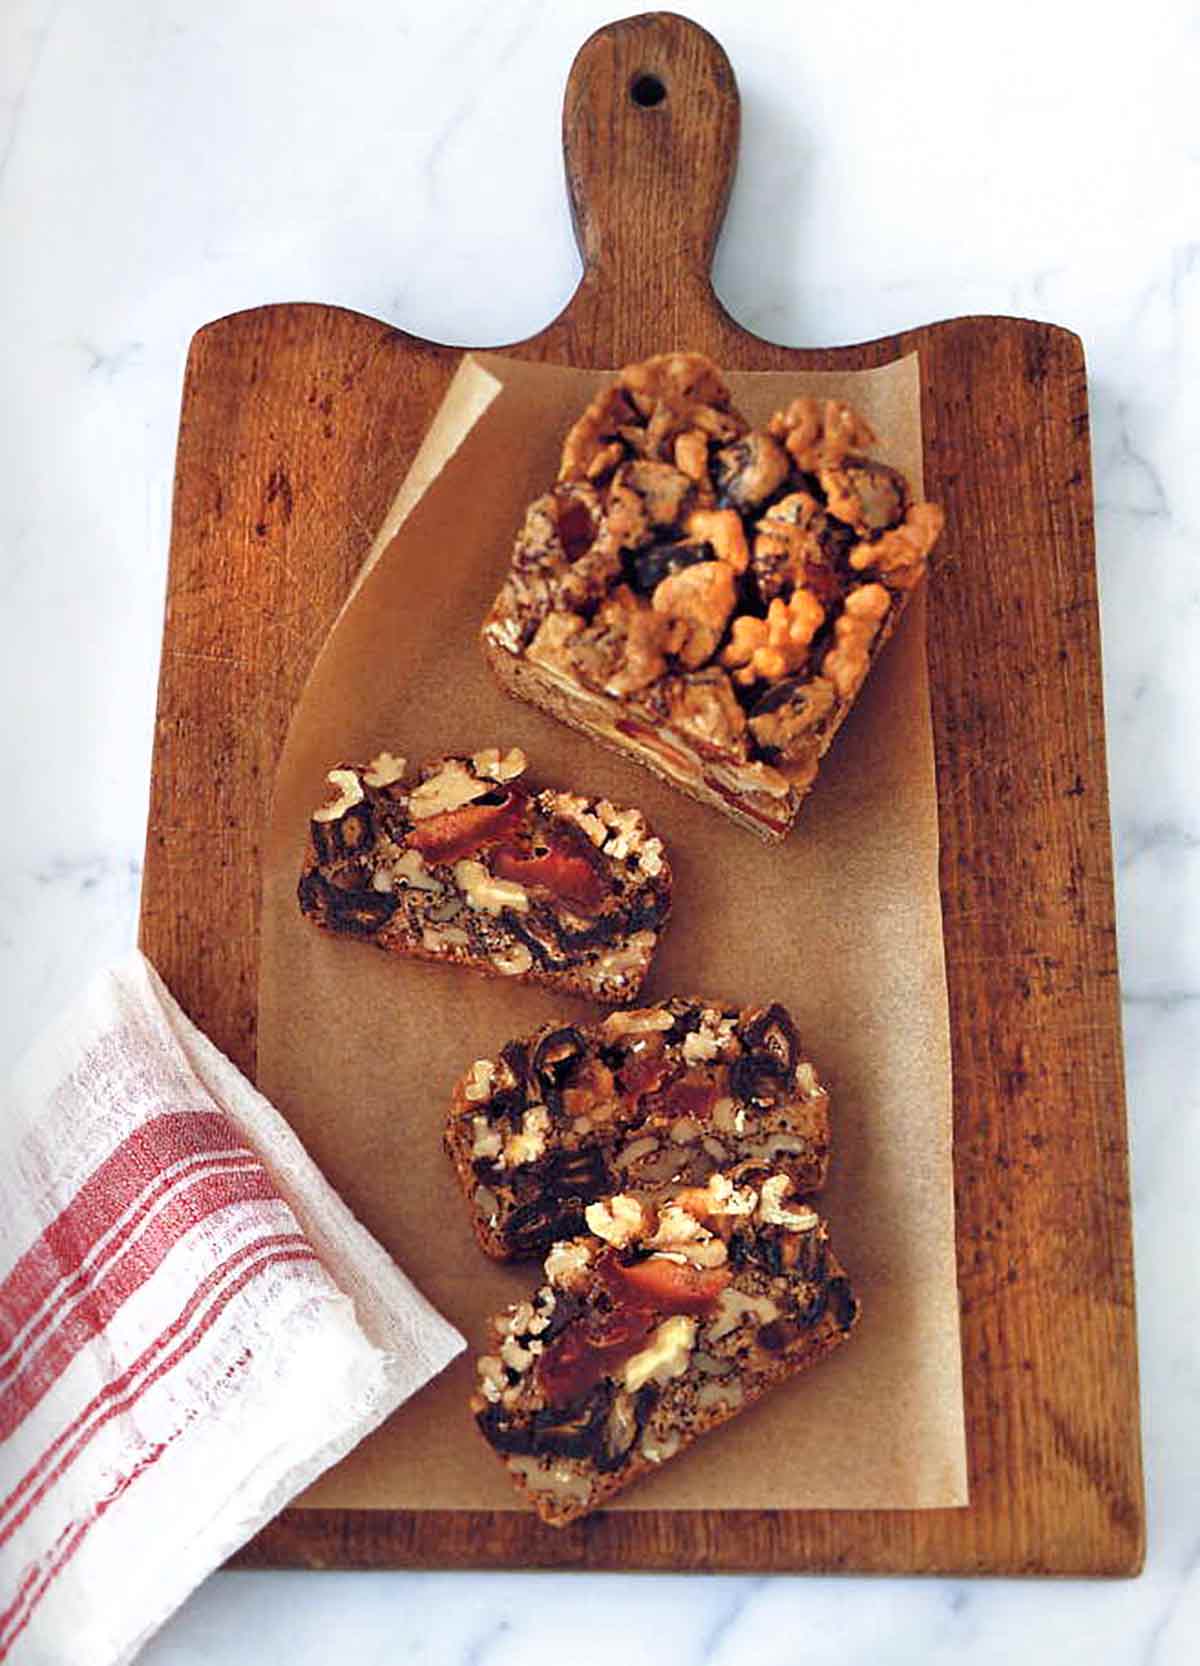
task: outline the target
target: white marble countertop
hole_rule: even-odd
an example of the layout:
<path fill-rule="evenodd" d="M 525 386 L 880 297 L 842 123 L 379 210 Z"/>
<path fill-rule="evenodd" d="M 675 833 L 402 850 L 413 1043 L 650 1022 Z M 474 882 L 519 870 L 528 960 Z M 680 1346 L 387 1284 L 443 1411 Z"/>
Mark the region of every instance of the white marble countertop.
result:
<path fill-rule="evenodd" d="M 1143 1579 L 1126 1583 L 278 1573 L 216 1575 L 145 1651 L 152 1666 L 400 1661 L 502 1666 L 521 1661 L 710 1663 L 1001 1660 L 1184 1663 L 1200 1654 L 1200 1227 L 1192 1211 L 1200 1143 L 1200 817 L 1197 539 L 1200 426 L 1200 139 L 1193 111 L 1200 72 L 1200 20 L 1190 0 L 1156 0 L 1117 21 L 1064 0 L 800 8 L 786 0 L 681 5 L 719 36 L 734 62 L 745 106 L 741 169 L 717 263 L 717 289 L 736 318 L 791 344 L 849 342 L 956 313 L 1028 314 L 1076 329 L 1088 348 L 1135 1201 L 1150 1552 Z M 180 379 L 189 337 L 204 322 L 237 308 L 293 298 L 338 302 L 445 341 L 501 344 L 535 330 L 560 309 L 579 272 L 562 190 L 558 128 L 563 77 L 576 46 L 616 9 L 601 0 L 388 0 L 9 0 L 0 20 L 0 349 L 4 393 L 0 455 L 0 706 L 5 774 L 20 797 L 0 825 L 0 1072 L 86 977 L 134 940 L 147 797 Z"/>

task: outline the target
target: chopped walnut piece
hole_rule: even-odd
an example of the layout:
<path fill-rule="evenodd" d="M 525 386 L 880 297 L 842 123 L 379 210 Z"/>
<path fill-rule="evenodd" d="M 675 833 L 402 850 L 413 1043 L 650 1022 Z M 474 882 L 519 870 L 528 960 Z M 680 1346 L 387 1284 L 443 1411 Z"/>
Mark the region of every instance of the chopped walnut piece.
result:
<path fill-rule="evenodd" d="M 829 513 L 863 535 L 893 527 L 903 519 L 908 499 L 906 484 L 899 472 L 885 464 L 865 458 L 847 458 L 840 466 L 820 468 L 817 477 L 825 494 Z"/>
<path fill-rule="evenodd" d="M 620 464 L 624 456 L 624 448 L 619 440 L 614 440 L 600 448 L 591 459 L 587 466 L 586 472 L 588 480 L 596 480 Z"/>
<path fill-rule="evenodd" d="M 594 468 L 600 455 L 610 455 L 620 428 L 634 417 L 634 411 L 618 383 L 605 388 L 593 400 L 585 412 L 568 433 L 563 450 L 559 475 L 560 482 L 597 476 L 603 470 Z M 618 444 L 617 461 L 622 454 Z"/>
<path fill-rule="evenodd" d="M 559 480 L 600 479 L 630 454 L 649 460 L 675 461 L 675 441 L 694 432 L 728 441 L 743 431 L 745 424 L 729 410 L 729 391 L 712 362 L 700 354 L 664 354 L 620 371 L 617 381 L 600 391 L 568 434 L 563 448 Z M 697 481 L 703 476 L 692 471 L 700 459 L 697 450 L 685 451 L 694 467 L 680 470 Z"/>
<path fill-rule="evenodd" d="M 708 438 L 701 429 L 693 429 L 677 436 L 674 447 L 674 462 L 677 469 L 699 484 L 708 484 Z"/>
<path fill-rule="evenodd" d="M 694 490 L 694 480 L 668 463 L 651 460 L 635 460 L 622 466 L 615 477 L 610 491 L 607 525 L 613 528 L 615 505 L 625 497 L 632 500 L 629 518 L 630 527 L 639 529 L 620 541 L 628 547 L 635 547 L 648 528 L 671 526 L 682 518 L 685 500 Z"/>
<path fill-rule="evenodd" d="M 728 563 L 735 573 L 743 573 L 749 564 L 749 551 L 741 518 L 735 509 L 714 510 L 710 509 L 697 509 L 689 515 L 685 524 L 685 530 L 689 538 L 708 543 L 719 560 Z"/>
<path fill-rule="evenodd" d="M 510 1167 L 523 1165 L 538 1160 L 543 1154 L 551 1127 L 551 1117 L 545 1106 L 534 1105 L 525 1110 L 519 1131 L 509 1135 L 503 1150 L 503 1163 Z"/>
<path fill-rule="evenodd" d="M 717 560 L 701 562 L 681 569 L 662 580 L 655 589 L 652 600 L 653 610 L 669 619 L 674 627 L 669 640 L 671 648 L 684 665 L 695 670 L 711 657 L 720 641 L 736 600 L 734 571 L 726 562 Z"/>
<path fill-rule="evenodd" d="M 518 942 L 510 950 L 497 952 L 492 955 L 491 962 L 497 971 L 504 975 L 513 976 L 521 976 L 530 971 L 533 964 L 532 954 L 526 945 Z"/>
<path fill-rule="evenodd" d="M 944 518 L 941 508 L 931 503 L 919 503 L 909 509 L 902 524 L 884 532 L 876 541 L 858 543 L 850 554 L 850 564 L 856 570 L 875 569 L 892 589 L 912 589 L 924 574 L 926 558 L 942 529 Z"/>
<path fill-rule="evenodd" d="M 735 619 L 731 640 L 721 657 L 725 666 L 740 667 L 734 674 L 739 684 L 748 685 L 760 678 L 775 680 L 801 668 L 807 660 L 813 637 L 824 621 L 826 609 L 808 589 L 797 589 L 787 602 L 777 596 L 770 604 L 765 620 L 743 615 Z"/>
<path fill-rule="evenodd" d="M 608 1200 L 592 1203 L 584 1210 L 588 1228 L 593 1234 L 618 1248 L 622 1247 L 641 1235 L 645 1227 L 645 1217 L 642 1206 L 635 1197 L 617 1193 Z"/>
<path fill-rule="evenodd" d="M 784 411 L 775 414 L 768 424 L 768 432 L 783 443 L 798 468 L 807 471 L 835 465 L 850 452 L 857 452 L 874 443 L 875 437 L 869 426 L 850 406 L 838 401 L 803 397 L 794 400 Z"/>
<path fill-rule="evenodd" d="M 380 790 L 403 779 L 406 767 L 406 760 L 387 751 L 383 751 L 370 761 L 363 775 L 363 780 L 370 786 Z"/>
<path fill-rule="evenodd" d="M 464 1098 L 469 1101 L 482 1101 L 490 1097 L 495 1068 L 493 1061 L 486 1059 L 480 1059 L 475 1061 L 467 1075 L 464 1088 Z"/>
<path fill-rule="evenodd" d="M 661 676 L 666 668 L 665 649 L 669 632 L 669 621 L 622 585 L 598 613 L 593 627 L 574 647 L 573 656 L 582 669 L 587 667 L 586 646 L 595 631 L 599 633 L 596 643 L 599 656 L 591 673 L 609 694 L 622 695 L 636 692 Z M 601 660 L 604 664 L 603 675 L 599 675 Z"/>
<path fill-rule="evenodd" d="M 779 752 L 783 757 L 806 756 L 814 733 L 831 712 L 835 702 L 835 688 L 824 676 L 804 680 L 792 679 L 775 684 L 753 709 L 749 721 L 750 731 L 760 746 Z"/>
<path fill-rule="evenodd" d="M 494 876 L 479 860 L 463 859 L 453 864 L 455 881 L 464 893 L 470 908 L 498 916 L 507 908 L 523 914 L 530 908 L 529 895 L 519 883 Z"/>
<path fill-rule="evenodd" d="M 556 1243 L 551 1247 L 544 1264 L 545 1274 L 551 1285 L 568 1290 L 578 1286 L 586 1280 L 592 1262 L 592 1252 L 587 1242 L 582 1240 L 569 1240 Z"/>
<path fill-rule="evenodd" d="M 837 565 L 856 541 L 854 531 L 826 513 L 815 498 L 806 492 L 792 493 L 769 507 L 757 524 L 752 563 L 759 594 L 765 602 L 787 595 L 794 586 L 804 586 L 826 607 L 840 600 L 843 587 Z"/>
<path fill-rule="evenodd" d="M 489 789 L 488 782 L 475 776 L 465 763 L 455 757 L 445 763 L 437 772 L 423 781 L 409 794 L 408 809 L 414 820 L 422 820 L 460 808 L 485 794 Z"/>
<path fill-rule="evenodd" d="M 808 1231 L 819 1225 L 819 1218 L 816 1212 L 806 1205 L 799 1204 L 793 1209 L 784 1208 L 785 1201 L 794 1189 L 791 1178 L 785 1174 L 776 1174 L 764 1181 L 760 1192 L 759 1214 L 762 1221 L 766 1224 L 781 1226 L 792 1231 Z"/>
<path fill-rule="evenodd" d="M 552 612 L 543 619 L 527 649 L 527 656 L 532 662 L 544 664 L 553 669 L 568 670 L 572 667 L 571 645 L 584 629 L 584 620 L 576 614 Z"/>
<path fill-rule="evenodd" d="M 656 356 L 624 368 L 620 373 L 620 383 L 643 414 L 648 414 L 662 401 L 689 401 L 698 405 L 728 407 L 731 394 L 715 365 L 707 356 L 697 353 L 671 353 Z"/>
<path fill-rule="evenodd" d="M 551 614 L 543 622 L 528 649 L 529 660 L 573 673 L 589 686 L 616 695 L 633 693 L 655 681 L 666 669 L 665 651 L 671 623 L 622 584 L 607 599 L 587 626 L 578 615 Z"/>
<path fill-rule="evenodd" d="M 825 655 L 822 670 L 843 699 L 851 698 L 861 685 L 868 669 L 870 648 L 889 609 L 891 599 L 887 590 L 880 584 L 867 584 L 849 592 L 842 615 L 835 621 L 835 647 Z"/>
<path fill-rule="evenodd" d="M 326 780 L 338 789 L 336 799 L 313 810 L 312 819 L 318 822 L 331 822 L 339 819 L 349 810 L 363 801 L 364 795 L 359 777 L 352 769 L 332 769 L 327 774 Z"/>
<path fill-rule="evenodd" d="M 751 512 L 766 501 L 786 480 L 789 470 L 789 459 L 776 440 L 761 432 L 750 432 L 734 443 L 718 452 L 714 461 L 714 474 L 721 496 L 741 512 Z"/>
<path fill-rule="evenodd" d="M 710 666 L 685 676 L 669 679 L 662 685 L 669 722 L 688 739 L 699 744 L 702 750 L 744 759 L 747 755 L 746 716 L 736 697 L 728 676 L 719 666 Z"/>
<path fill-rule="evenodd" d="M 498 748 L 483 749 L 472 757 L 472 767 L 478 775 L 500 782 L 506 782 L 516 778 L 525 771 L 528 761 L 524 752 L 518 747 L 511 748 L 502 758 Z"/>

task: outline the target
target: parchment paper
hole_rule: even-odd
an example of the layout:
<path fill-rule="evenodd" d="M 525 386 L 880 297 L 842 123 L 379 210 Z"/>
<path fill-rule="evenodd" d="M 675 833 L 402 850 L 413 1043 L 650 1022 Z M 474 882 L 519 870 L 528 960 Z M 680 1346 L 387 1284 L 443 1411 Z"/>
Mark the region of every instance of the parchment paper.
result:
<path fill-rule="evenodd" d="M 502 1469 L 474 1431 L 465 1405 L 488 1314 L 531 1288 L 538 1268 L 499 1269 L 476 1250 L 440 1139 L 451 1083 L 469 1062 L 558 1013 L 580 1019 L 598 1010 L 537 989 L 401 959 L 319 932 L 300 916 L 294 895 L 311 809 L 326 797 L 325 770 L 388 749 L 415 761 L 439 752 L 518 744 L 530 755 L 532 777 L 640 805 L 669 844 L 676 880 L 674 911 L 646 995 L 678 991 L 789 1006 L 832 1094 L 834 1173 L 820 1205 L 865 1309 L 858 1333 L 845 1348 L 642 1483 L 617 1508 L 937 1507 L 967 1502 L 953 1221 L 949 1039 L 937 866 L 937 821 L 921 595 L 917 596 L 835 744 L 789 841 L 775 849 L 495 687 L 478 652 L 477 629 L 502 579 L 525 504 L 554 480 L 562 434 L 602 380 L 600 375 L 479 355 L 465 359 L 358 583 L 318 659 L 295 714 L 280 766 L 265 859 L 259 1007 L 259 1086 L 285 1114 L 333 1185 L 427 1295 L 472 1341 L 471 1350 L 300 1500 L 320 1506 L 505 1509 L 515 1501 Z M 916 356 L 873 371 L 848 375 L 732 374 L 736 402 L 755 421 L 801 390 L 850 398 L 878 431 L 882 453 L 919 481 L 922 460 Z"/>

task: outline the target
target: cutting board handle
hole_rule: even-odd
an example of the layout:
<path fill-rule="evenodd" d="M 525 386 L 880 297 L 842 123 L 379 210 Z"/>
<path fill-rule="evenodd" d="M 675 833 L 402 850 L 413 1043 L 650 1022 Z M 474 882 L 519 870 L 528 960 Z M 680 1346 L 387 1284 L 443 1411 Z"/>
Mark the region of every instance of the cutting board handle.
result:
<path fill-rule="evenodd" d="M 657 12 L 624 19 L 601 28 L 584 43 L 571 67 L 564 100 L 563 141 L 570 203 L 584 268 L 583 290 L 600 287 L 645 309 L 648 298 L 673 313 L 672 296 L 686 290 L 694 304 L 697 287 L 711 299 L 710 265 L 735 171 L 740 123 L 740 101 L 733 70 L 723 48 L 704 29 L 676 14 Z"/>

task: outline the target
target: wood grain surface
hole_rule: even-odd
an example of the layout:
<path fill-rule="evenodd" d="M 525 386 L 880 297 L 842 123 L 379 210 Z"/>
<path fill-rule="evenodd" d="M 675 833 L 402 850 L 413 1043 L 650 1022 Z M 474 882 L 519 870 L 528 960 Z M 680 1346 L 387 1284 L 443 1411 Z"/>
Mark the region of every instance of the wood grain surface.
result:
<path fill-rule="evenodd" d="M 239 1566 L 428 1566 L 1135 1574 L 1143 1563 L 1144 1533 L 1129 1194 L 1094 559 L 1085 364 L 1079 339 L 1055 326 L 1004 318 L 958 318 L 852 348 L 798 351 L 769 344 L 737 327 L 716 301 L 708 274 L 736 157 L 740 102 L 724 51 L 697 26 L 666 13 L 611 24 L 585 43 L 569 73 L 563 118 L 567 181 L 586 271 L 563 315 L 511 353 L 600 368 L 675 346 L 701 348 L 732 369 L 865 368 L 920 350 L 927 493 L 947 508 L 945 581 L 931 586 L 929 647 L 941 826 L 941 883 L 953 1043 L 956 1199 L 971 1498 L 966 1509 L 926 1512 L 635 1512 L 600 1516 L 558 1533 L 524 1513 L 287 1511 L 236 1558 Z M 253 1076 L 260 846 L 276 759 L 301 685 L 460 355 L 358 314 L 319 305 L 275 305 L 220 319 L 194 337 L 184 384 L 140 941 L 188 1013 Z"/>

